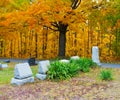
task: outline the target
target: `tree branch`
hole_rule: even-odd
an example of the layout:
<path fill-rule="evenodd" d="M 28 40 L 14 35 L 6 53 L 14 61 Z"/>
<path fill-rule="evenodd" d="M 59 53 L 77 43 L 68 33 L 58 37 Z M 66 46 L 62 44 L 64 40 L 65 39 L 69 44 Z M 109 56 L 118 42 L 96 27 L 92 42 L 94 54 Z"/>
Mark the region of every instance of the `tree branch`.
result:
<path fill-rule="evenodd" d="M 73 10 L 75 9 L 80 5 L 81 1 L 82 0 L 72 0 L 72 5 L 71 6 Z"/>
<path fill-rule="evenodd" d="M 54 31 L 58 31 L 60 30 L 56 29 L 46 26 L 48 28 Z"/>

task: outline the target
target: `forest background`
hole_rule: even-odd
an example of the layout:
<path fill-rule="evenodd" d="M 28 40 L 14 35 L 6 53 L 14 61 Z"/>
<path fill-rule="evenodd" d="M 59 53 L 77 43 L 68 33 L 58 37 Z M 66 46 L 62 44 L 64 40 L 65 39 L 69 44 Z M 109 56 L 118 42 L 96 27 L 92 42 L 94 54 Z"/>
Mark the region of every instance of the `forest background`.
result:
<path fill-rule="evenodd" d="M 46 59 L 55 58 L 59 56 L 63 56 L 68 57 L 72 56 L 77 55 L 81 57 L 91 57 L 92 46 L 99 46 L 100 56 L 101 61 L 114 61 L 120 59 L 120 12 L 120 0 L 111 0 L 109 3 L 104 0 L 99 0 L 98 4 L 89 0 L 82 0 L 80 6 L 75 9 L 71 9 L 72 0 L 1 0 L 0 5 L 0 57 L 5 58 L 25 58 L 34 57 L 38 59 Z M 60 37 L 62 37 L 60 34 L 61 32 L 65 33 L 63 37 L 65 38 L 61 43 L 66 45 L 61 45 L 60 44 Z M 60 48 L 64 51 L 62 53 Z"/>

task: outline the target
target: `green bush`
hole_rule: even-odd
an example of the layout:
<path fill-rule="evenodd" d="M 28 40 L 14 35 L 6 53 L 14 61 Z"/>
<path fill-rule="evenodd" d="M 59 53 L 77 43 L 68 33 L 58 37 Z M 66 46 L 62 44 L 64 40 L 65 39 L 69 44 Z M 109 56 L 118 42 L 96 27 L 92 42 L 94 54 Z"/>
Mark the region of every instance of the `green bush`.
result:
<path fill-rule="evenodd" d="M 80 71 L 85 72 L 89 72 L 90 68 L 94 68 L 92 67 L 97 66 L 95 64 L 91 59 L 87 58 L 79 58 L 81 59 L 73 60 L 75 59 L 70 59 L 70 63 L 72 63 L 78 66 Z"/>
<path fill-rule="evenodd" d="M 78 73 L 78 67 L 76 65 L 68 63 L 64 63 L 57 61 L 53 63 L 51 63 L 48 73 L 47 71 L 48 77 L 48 79 L 55 80 L 63 80 L 68 79 L 72 77 Z"/>
<path fill-rule="evenodd" d="M 100 79 L 103 80 L 112 80 L 113 78 L 111 70 L 102 70 L 100 73 Z"/>

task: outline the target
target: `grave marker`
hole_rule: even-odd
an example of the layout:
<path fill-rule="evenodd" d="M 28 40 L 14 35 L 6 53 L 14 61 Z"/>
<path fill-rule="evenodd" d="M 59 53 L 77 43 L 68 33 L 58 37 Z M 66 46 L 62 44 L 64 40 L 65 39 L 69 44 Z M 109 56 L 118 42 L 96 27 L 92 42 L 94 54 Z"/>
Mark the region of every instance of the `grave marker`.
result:
<path fill-rule="evenodd" d="M 100 66 L 101 64 L 100 65 L 99 54 L 99 50 L 97 46 L 93 46 L 92 49 L 92 58 L 93 62 L 94 62 Z"/>
<path fill-rule="evenodd" d="M 65 63 L 69 63 L 69 60 L 63 59 L 58 61 L 61 61 L 59 62 Z"/>
<path fill-rule="evenodd" d="M 38 64 L 38 73 L 36 75 L 37 78 L 41 80 L 45 80 L 47 76 L 46 73 L 48 70 L 50 65 L 50 61 L 48 60 L 44 60 L 46 61 L 40 61 Z"/>
<path fill-rule="evenodd" d="M 2 68 L 7 68 L 9 66 L 6 64 L 2 64 Z"/>
<path fill-rule="evenodd" d="M 32 65 L 36 65 L 35 58 L 30 58 L 29 57 L 28 62 L 31 67 Z"/>
<path fill-rule="evenodd" d="M 28 63 L 19 63 L 21 64 L 17 64 L 15 67 L 14 73 L 14 77 L 18 79 L 22 79 L 32 76 L 32 72 L 30 67 Z"/>
<path fill-rule="evenodd" d="M 44 60 L 46 61 L 40 61 L 38 64 L 39 70 L 38 68 L 38 73 L 42 74 L 46 74 L 46 73 L 48 70 L 50 65 L 50 61 L 48 60 Z"/>
<path fill-rule="evenodd" d="M 19 63 L 21 64 L 16 64 L 14 71 L 14 78 L 11 79 L 11 84 L 18 85 L 22 85 L 29 82 L 34 82 L 34 77 L 32 76 L 32 72 L 30 67 L 28 63 Z"/>
<path fill-rule="evenodd" d="M 81 58 L 78 56 L 73 56 L 69 59 L 77 60 Z"/>

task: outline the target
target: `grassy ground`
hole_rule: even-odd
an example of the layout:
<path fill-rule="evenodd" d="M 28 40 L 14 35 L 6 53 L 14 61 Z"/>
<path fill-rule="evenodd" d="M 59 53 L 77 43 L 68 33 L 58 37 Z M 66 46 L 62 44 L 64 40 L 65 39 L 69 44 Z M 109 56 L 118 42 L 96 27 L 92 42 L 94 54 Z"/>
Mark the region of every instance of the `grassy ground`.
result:
<path fill-rule="evenodd" d="M 81 73 L 81 72 L 75 77 L 69 80 L 62 81 L 58 82 L 54 82 L 49 80 L 42 81 L 35 78 L 35 82 L 34 83 L 26 84 L 22 86 L 18 86 L 18 87 L 10 85 L 10 81 L 11 79 L 14 75 L 14 67 L 16 63 L 9 63 L 9 68 L 1 70 L 0 73 L 0 100 L 120 100 L 120 69 L 115 68 L 109 70 L 112 70 L 114 80 L 110 81 L 101 81 L 99 78 L 99 74 L 102 69 L 107 69 L 105 68 L 99 68 L 91 69 L 90 72 L 86 73 Z M 31 68 L 34 76 L 38 71 L 38 67 L 36 66 L 32 66 Z"/>

